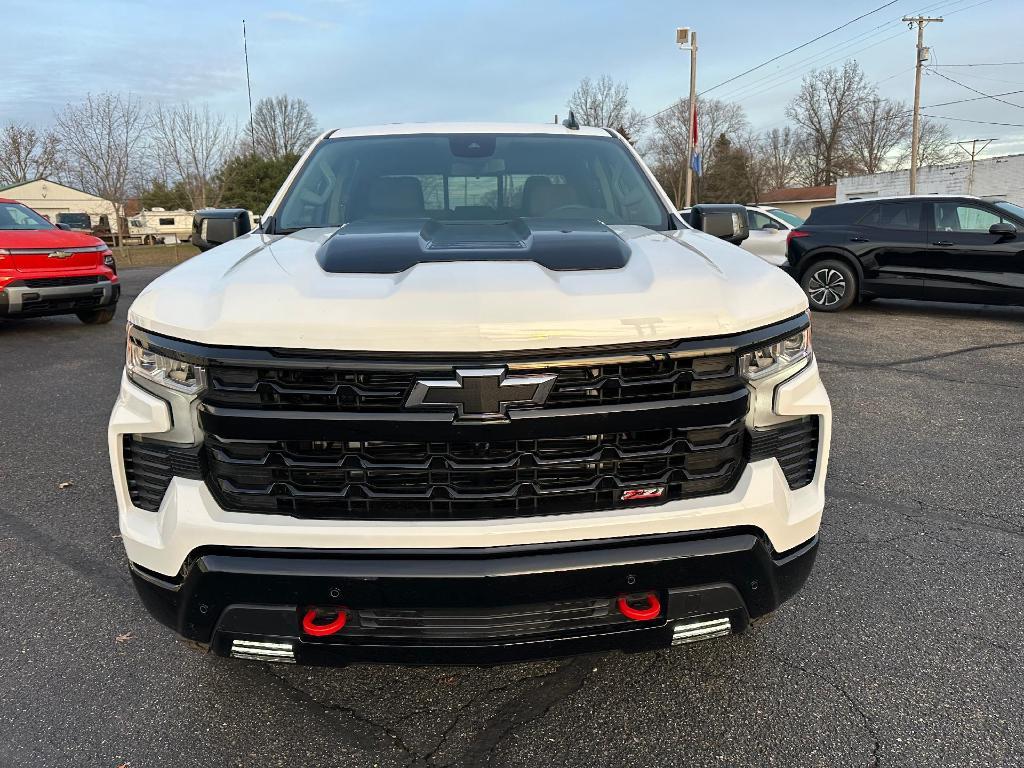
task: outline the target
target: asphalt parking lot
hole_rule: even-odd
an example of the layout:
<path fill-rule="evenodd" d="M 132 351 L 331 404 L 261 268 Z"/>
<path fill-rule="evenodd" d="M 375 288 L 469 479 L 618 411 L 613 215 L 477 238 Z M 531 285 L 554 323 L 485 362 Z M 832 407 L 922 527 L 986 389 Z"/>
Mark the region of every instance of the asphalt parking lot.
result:
<path fill-rule="evenodd" d="M 85 327 L 72 317 L 0 323 L 0 766 L 291 766 L 961 766 L 1020 765 L 1024 758 L 1022 563 L 1024 559 L 1024 452 L 1022 448 L 1024 309 L 877 301 L 839 315 L 814 316 L 815 347 L 835 409 L 835 429 L 821 552 L 808 585 L 770 621 L 745 634 L 665 652 L 630 656 L 617 654 L 483 669 L 362 666 L 340 669 L 297 668 L 200 656 L 153 622 L 134 596 L 120 542 L 105 445 L 105 426 L 123 363 L 124 316 L 133 297 L 160 269 L 127 270 L 119 318 L 105 327 Z"/>

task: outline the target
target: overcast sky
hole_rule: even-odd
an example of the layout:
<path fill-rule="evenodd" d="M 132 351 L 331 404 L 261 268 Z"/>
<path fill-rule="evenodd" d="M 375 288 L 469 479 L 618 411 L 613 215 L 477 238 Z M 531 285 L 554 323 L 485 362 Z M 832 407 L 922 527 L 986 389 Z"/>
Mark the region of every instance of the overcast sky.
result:
<path fill-rule="evenodd" d="M 466 0 L 296 0 L 288 2 L 218 0 L 163 2 L 130 0 L 5 0 L 0 119 L 48 125 L 55 110 L 91 91 L 130 91 L 154 102 L 203 101 L 241 121 L 248 115 L 240 20 L 247 20 L 253 99 L 285 92 L 308 100 L 321 128 L 400 121 L 461 120 L 547 121 L 565 113 L 565 101 L 583 76 L 608 74 L 629 84 L 632 105 L 649 114 L 684 94 L 688 86 L 688 55 L 674 46 L 675 27 L 695 27 L 699 38 L 698 90 L 704 90 L 882 4 L 886 0 L 856 0 L 852 2 L 717 0 L 516 0 L 481 2 Z M 912 101 L 915 33 L 897 20 L 906 14 L 940 15 L 948 20 L 925 29 L 933 63 L 945 65 L 1024 61 L 1020 40 L 1024 19 L 1024 0 L 900 0 L 893 5 L 733 83 L 712 90 L 710 95 L 741 102 L 756 129 L 786 125 L 784 108 L 808 70 L 856 58 L 884 95 Z M 925 110 L 929 114 L 969 120 L 1019 124 L 1007 126 L 948 121 L 955 138 L 999 138 L 987 155 L 1024 150 L 1024 95 L 1005 96 L 1012 105 L 988 99 Z M 1024 89 L 1024 65 L 944 68 L 938 71 L 989 95 Z M 923 81 L 923 105 L 976 97 L 969 89 L 928 73 Z"/>

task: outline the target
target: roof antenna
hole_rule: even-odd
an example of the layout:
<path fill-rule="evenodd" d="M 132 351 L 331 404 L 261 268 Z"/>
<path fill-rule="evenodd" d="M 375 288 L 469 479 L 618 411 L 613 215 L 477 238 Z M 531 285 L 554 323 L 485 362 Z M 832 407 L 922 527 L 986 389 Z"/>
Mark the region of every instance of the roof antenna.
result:
<path fill-rule="evenodd" d="M 574 112 L 570 109 L 568 118 L 562 121 L 563 126 L 570 130 L 579 130 L 580 126 L 575 116 Z"/>

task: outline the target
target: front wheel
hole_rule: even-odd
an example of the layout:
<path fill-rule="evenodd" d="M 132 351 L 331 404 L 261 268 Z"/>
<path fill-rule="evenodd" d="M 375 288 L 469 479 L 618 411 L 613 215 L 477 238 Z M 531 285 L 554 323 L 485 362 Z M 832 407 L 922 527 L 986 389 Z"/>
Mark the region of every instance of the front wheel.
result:
<path fill-rule="evenodd" d="M 844 262 L 836 260 L 828 260 L 815 263 L 803 274 L 800 283 L 808 297 L 811 309 L 816 311 L 835 312 L 845 310 L 856 300 L 858 291 L 857 277 L 853 270 Z"/>
<path fill-rule="evenodd" d="M 76 315 L 80 321 L 86 324 L 105 324 L 111 322 L 115 315 L 116 311 L 116 305 L 94 310 L 78 311 Z"/>

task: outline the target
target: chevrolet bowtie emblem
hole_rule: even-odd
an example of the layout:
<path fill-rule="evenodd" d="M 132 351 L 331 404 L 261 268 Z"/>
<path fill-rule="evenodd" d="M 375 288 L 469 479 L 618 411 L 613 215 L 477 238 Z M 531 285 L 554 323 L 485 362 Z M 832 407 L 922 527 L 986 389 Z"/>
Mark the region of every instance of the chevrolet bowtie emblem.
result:
<path fill-rule="evenodd" d="M 48 254 L 48 258 L 55 259 L 65 259 L 70 258 L 73 254 L 66 251 L 54 251 Z"/>
<path fill-rule="evenodd" d="M 509 407 L 542 405 L 546 400 L 557 378 L 555 374 L 509 376 L 504 368 L 484 369 L 456 369 L 454 379 L 422 380 L 416 381 L 406 403 L 407 408 L 428 408 L 454 410 L 459 420 L 476 421 L 501 419 L 506 417 Z"/>

